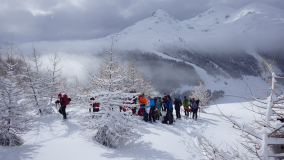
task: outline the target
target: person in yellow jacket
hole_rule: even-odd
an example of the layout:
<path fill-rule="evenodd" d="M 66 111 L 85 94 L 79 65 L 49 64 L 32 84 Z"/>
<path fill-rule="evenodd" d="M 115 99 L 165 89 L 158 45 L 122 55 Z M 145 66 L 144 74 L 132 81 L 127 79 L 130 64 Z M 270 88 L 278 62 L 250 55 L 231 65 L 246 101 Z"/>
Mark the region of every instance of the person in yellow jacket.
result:
<path fill-rule="evenodd" d="M 139 98 L 140 109 L 141 107 L 144 113 L 145 111 L 145 105 L 147 104 L 147 100 L 145 96 L 144 97 L 144 93 L 143 92 Z"/>

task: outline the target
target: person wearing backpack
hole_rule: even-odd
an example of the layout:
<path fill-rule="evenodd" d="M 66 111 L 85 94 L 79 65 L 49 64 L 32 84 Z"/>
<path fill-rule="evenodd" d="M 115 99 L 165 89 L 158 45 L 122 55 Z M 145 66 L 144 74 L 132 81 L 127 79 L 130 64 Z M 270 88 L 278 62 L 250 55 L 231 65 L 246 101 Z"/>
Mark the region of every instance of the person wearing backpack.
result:
<path fill-rule="evenodd" d="M 168 94 L 164 93 L 164 97 L 162 98 L 163 102 L 162 101 L 163 105 L 163 111 L 166 111 L 167 109 L 166 105 L 167 101 L 167 95 Z"/>
<path fill-rule="evenodd" d="M 155 115 L 156 105 L 154 99 L 149 96 L 148 95 L 148 99 L 150 102 L 148 106 L 146 106 L 146 108 L 150 108 L 149 114 L 149 118 L 148 119 L 151 124 L 152 122 L 152 118 L 153 120 L 153 122 L 156 123 Z"/>
<path fill-rule="evenodd" d="M 191 106 L 193 113 L 192 119 L 194 119 L 195 116 L 195 120 L 197 120 L 197 116 L 198 106 L 194 98 L 192 100 L 192 105 Z"/>
<path fill-rule="evenodd" d="M 161 113 L 162 101 L 160 97 L 158 97 L 157 104 L 157 114 L 156 118 L 158 121 L 161 115 Z"/>
<path fill-rule="evenodd" d="M 63 115 L 63 119 L 67 119 L 66 112 L 66 105 L 70 104 L 69 103 L 68 101 L 68 97 L 65 93 L 62 98 L 62 94 L 60 93 L 59 92 L 58 97 L 60 102 L 61 108 L 60 106 L 59 113 L 61 113 Z"/>
<path fill-rule="evenodd" d="M 172 116 L 173 110 L 173 105 L 172 107 L 173 103 L 173 102 L 170 96 L 171 95 L 167 95 L 167 100 L 166 104 L 167 110 L 167 118 L 169 122 L 170 125 L 174 124 L 173 123 L 173 114 Z"/>
<path fill-rule="evenodd" d="M 185 116 L 189 116 L 189 110 L 188 109 L 190 105 L 190 101 L 188 100 L 186 96 L 184 96 L 183 104 L 184 108 Z"/>
<path fill-rule="evenodd" d="M 174 102 L 176 113 L 176 117 L 177 119 L 181 119 L 180 110 L 180 106 L 181 108 L 182 103 L 179 97 L 177 99 L 176 97 Z"/>
<path fill-rule="evenodd" d="M 141 107 L 144 113 L 146 110 L 145 109 L 146 103 L 147 105 L 147 100 L 145 96 L 144 97 L 144 93 L 143 92 L 139 98 L 140 109 Z"/>
<path fill-rule="evenodd" d="M 135 96 L 133 96 L 133 100 L 131 104 L 137 104 L 137 97 Z M 136 106 L 132 108 L 132 114 L 135 115 L 136 115 L 137 106 L 136 108 Z"/>

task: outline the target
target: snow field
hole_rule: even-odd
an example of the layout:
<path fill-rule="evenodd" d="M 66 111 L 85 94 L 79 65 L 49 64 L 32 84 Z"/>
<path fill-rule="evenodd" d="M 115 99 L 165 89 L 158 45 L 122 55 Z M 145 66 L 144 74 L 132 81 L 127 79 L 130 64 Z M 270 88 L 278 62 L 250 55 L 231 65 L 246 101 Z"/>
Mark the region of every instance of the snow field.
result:
<path fill-rule="evenodd" d="M 111 149 L 100 144 L 92 140 L 92 133 L 82 129 L 76 117 L 81 114 L 88 114 L 88 110 L 83 109 L 79 106 L 71 105 L 66 108 L 69 116 L 66 121 L 62 119 L 62 115 L 56 114 L 38 117 L 36 122 L 32 130 L 26 133 L 23 137 L 25 141 L 24 145 L 17 147 L 0 147 L 0 160 L 23 160 L 27 159 L 32 160 L 63 160 L 61 159 L 76 160 L 80 159 L 87 160 L 98 159 L 102 160 L 107 159 L 121 159 L 125 160 L 132 159 L 150 159 L 173 160 L 196 159 L 205 159 L 198 151 L 196 144 L 196 132 L 203 133 L 211 141 L 222 149 L 226 149 L 226 142 L 230 145 L 237 144 L 236 140 L 239 139 L 237 130 L 233 129 L 231 124 L 224 121 L 215 115 L 221 115 L 214 104 L 206 111 L 209 113 L 200 113 L 200 117 L 198 117 L 198 121 L 194 122 L 191 118 L 185 119 L 183 110 L 181 110 L 182 119 L 177 121 L 172 125 L 161 124 L 162 118 L 153 124 L 144 122 L 141 126 L 137 126 L 136 130 L 143 136 L 135 141 L 125 145 L 121 145 L 118 149 Z M 241 123 L 254 119 L 253 114 L 243 108 L 240 103 L 226 103 L 217 105 L 225 115 L 229 115 L 233 114 L 233 118 Z M 139 118 L 142 122 L 142 117 L 138 116 L 132 118 Z M 248 105 L 247 101 L 242 105 Z M 173 115 L 175 116 L 175 110 Z"/>

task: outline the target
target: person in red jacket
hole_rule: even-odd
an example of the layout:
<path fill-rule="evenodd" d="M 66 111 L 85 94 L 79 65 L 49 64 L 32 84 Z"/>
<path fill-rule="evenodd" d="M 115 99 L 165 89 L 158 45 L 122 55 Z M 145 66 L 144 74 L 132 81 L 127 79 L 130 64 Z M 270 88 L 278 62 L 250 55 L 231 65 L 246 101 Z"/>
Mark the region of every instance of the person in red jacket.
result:
<path fill-rule="evenodd" d="M 60 106 L 59 113 L 61 113 L 63 115 L 63 119 L 67 119 L 66 112 L 66 105 L 70 104 L 68 102 L 68 98 L 66 94 L 64 94 L 63 98 L 61 93 L 59 93 L 58 96 L 60 102 L 61 108 Z"/>

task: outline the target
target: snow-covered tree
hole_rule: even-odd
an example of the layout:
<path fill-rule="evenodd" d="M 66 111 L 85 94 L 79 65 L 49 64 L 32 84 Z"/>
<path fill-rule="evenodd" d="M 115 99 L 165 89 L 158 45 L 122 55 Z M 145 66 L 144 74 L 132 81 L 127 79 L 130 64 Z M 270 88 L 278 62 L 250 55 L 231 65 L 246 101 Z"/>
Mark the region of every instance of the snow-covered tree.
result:
<path fill-rule="evenodd" d="M 135 126 L 139 123 L 136 119 L 131 118 L 130 116 L 126 115 L 125 116 L 123 112 L 119 112 L 119 106 L 126 106 L 133 107 L 138 105 L 125 103 L 132 103 L 132 97 L 138 94 L 129 93 L 128 89 L 124 85 L 125 75 L 122 68 L 118 65 L 117 61 L 113 58 L 113 40 L 112 42 L 110 50 L 105 50 L 108 55 L 108 59 L 101 64 L 99 68 L 99 72 L 96 76 L 90 75 L 88 76 L 93 86 L 93 93 L 90 94 L 88 98 L 95 97 L 95 102 L 100 103 L 100 112 L 96 113 L 96 112 L 81 117 L 81 123 L 87 127 L 85 128 L 96 130 L 96 134 L 94 135 L 93 139 L 102 144 L 106 146 L 114 148 L 119 146 L 120 143 L 124 142 L 128 142 L 140 136 L 133 128 Z"/>
<path fill-rule="evenodd" d="M 141 91 L 141 92 L 147 94 L 145 95 L 156 96 L 160 94 L 156 91 L 156 87 L 154 87 L 150 80 L 150 76 L 148 80 L 143 80 L 143 81 L 142 85 L 143 83 L 143 87 Z"/>
<path fill-rule="evenodd" d="M 49 106 L 52 102 L 53 98 L 57 97 L 57 94 L 62 90 L 60 90 L 62 82 L 61 71 L 60 62 L 61 64 L 61 55 L 57 52 L 49 59 L 51 66 L 51 68 L 48 68 L 48 77 L 47 77 L 49 81 L 48 85 L 48 89 L 50 101 Z"/>
<path fill-rule="evenodd" d="M 142 91 L 144 87 L 143 82 L 144 82 L 142 77 L 138 72 L 136 68 L 136 66 L 134 60 L 134 58 L 129 65 L 128 67 L 127 76 L 127 86 L 129 89 L 130 90 L 137 90 L 135 91 L 140 92 Z"/>
<path fill-rule="evenodd" d="M 43 97 L 47 97 L 48 94 L 46 92 L 47 88 L 46 79 L 44 76 L 43 72 L 41 69 L 42 64 L 40 60 L 40 55 L 33 46 L 31 55 L 27 58 L 23 55 L 25 54 L 20 54 L 22 60 L 24 64 L 23 68 L 24 68 L 23 76 L 24 74 L 26 88 L 25 93 L 30 99 L 32 104 L 35 106 L 38 111 L 39 114 L 47 113 L 51 113 L 52 109 L 51 108 L 47 108 L 47 100 Z"/>
<path fill-rule="evenodd" d="M 199 106 L 200 110 L 204 112 L 204 109 L 208 108 L 206 106 L 210 100 L 211 98 L 210 94 L 209 94 L 208 90 L 205 89 L 205 87 L 204 83 L 203 83 L 200 81 L 198 86 L 195 86 L 195 91 L 191 92 L 190 96 L 191 98 L 195 98 L 195 100 L 200 100 L 200 102 Z"/>
<path fill-rule="evenodd" d="M 247 157 L 244 159 L 254 159 L 267 160 L 273 158 L 277 159 L 281 157 L 284 158 L 284 153 L 278 153 L 277 151 L 281 150 L 281 144 L 283 147 L 284 141 L 283 135 L 284 131 L 284 126 L 278 119 L 282 121 L 284 120 L 283 116 L 284 102 L 284 96 L 276 93 L 283 93 L 281 92 L 277 92 L 278 87 L 277 86 L 277 79 L 284 79 L 276 75 L 272 67 L 272 64 L 262 58 L 266 70 L 270 73 L 271 79 L 271 85 L 269 89 L 268 89 L 270 93 L 268 94 L 266 99 L 261 100 L 251 95 L 251 99 L 247 98 L 247 100 L 251 103 L 251 107 L 243 106 L 248 110 L 260 115 L 262 117 L 251 122 L 252 123 L 241 124 L 236 121 L 229 116 L 224 115 L 220 109 L 221 114 L 223 119 L 233 124 L 233 127 L 241 132 L 240 136 L 244 139 L 239 142 L 250 154 L 244 153 L 239 153 L 239 150 L 230 146 L 230 150 L 225 154 L 233 159 L 237 159 L 239 158 L 234 158 L 236 154 L 239 157 Z M 217 148 L 211 147 L 207 147 L 208 154 L 213 152 Z M 199 136 L 200 144 L 206 144 L 206 139 Z M 223 159 L 222 156 L 214 155 L 221 159 Z M 216 150 L 219 152 L 221 150 Z"/>
<path fill-rule="evenodd" d="M 81 94 L 82 96 L 84 91 L 83 88 L 79 83 L 77 76 L 76 76 L 72 79 L 73 81 L 67 83 L 67 86 L 65 87 L 68 91 L 66 92 L 70 95 L 68 96 L 71 97 L 73 102 L 80 102 L 81 98 Z"/>
<path fill-rule="evenodd" d="M 16 64 L 11 63 L 7 62 L 5 64 L 6 71 L 5 76 L 0 76 L 0 135 L 0 145 L 9 146 L 17 146 L 23 144 L 23 140 L 19 136 L 19 134 L 25 133 L 31 125 L 32 120 L 32 116 L 30 112 L 31 108 L 29 103 L 26 99 L 24 92 L 25 88 L 20 84 L 18 80 L 22 78 L 14 72 Z M 13 57 L 10 55 L 8 55 L 8 59 Z"/>

